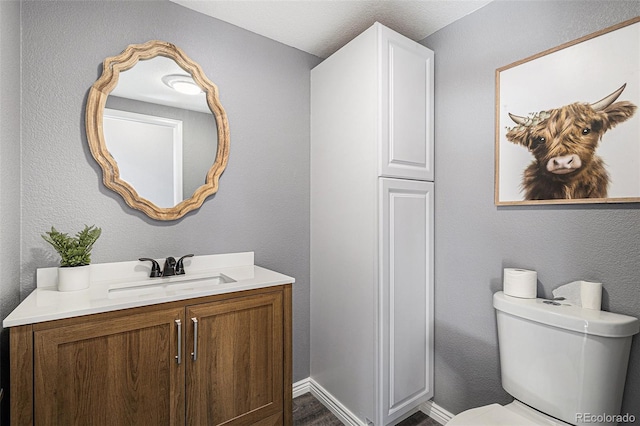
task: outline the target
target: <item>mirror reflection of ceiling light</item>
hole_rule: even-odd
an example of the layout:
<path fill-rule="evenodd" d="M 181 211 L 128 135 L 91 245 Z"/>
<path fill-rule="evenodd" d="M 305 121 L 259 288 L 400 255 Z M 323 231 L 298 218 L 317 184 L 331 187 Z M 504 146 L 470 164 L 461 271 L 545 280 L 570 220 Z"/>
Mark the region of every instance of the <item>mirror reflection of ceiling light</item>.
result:
<path fill-rule="evenodd" d="M 166 75 L 161 78 L 164 84 L 180 93 L 191 95 L 196 95 L 202 93 L 202 90 L 194 81 L 189 75 L 175 74 Z"/>

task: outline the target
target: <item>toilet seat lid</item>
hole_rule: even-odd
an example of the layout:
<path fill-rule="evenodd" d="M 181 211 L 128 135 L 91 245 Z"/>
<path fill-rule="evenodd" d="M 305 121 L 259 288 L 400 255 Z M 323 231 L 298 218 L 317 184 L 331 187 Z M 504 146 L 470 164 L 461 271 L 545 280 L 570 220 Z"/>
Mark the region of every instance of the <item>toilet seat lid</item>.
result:
<path fill-rule="evenodd" d="M 504 406 L 495 403 L 465 411 L 455 416 L 446 426 L 512 426 L 516 425 L 521 426 L 560 425 L 567 425 L 556 419 L 552 419 L 540 413 L 535 413 L 533 409 L 525 406 L 517 401 Z"/>

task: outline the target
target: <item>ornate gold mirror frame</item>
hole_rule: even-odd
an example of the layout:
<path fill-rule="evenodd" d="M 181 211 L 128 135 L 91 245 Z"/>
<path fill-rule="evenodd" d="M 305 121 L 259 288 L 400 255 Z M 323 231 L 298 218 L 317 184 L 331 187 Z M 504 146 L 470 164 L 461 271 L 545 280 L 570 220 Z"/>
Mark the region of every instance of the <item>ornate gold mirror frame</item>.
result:
<path fill-rule="evenodd" d="M 227 164 L 229 152 L 229 127 L 226 114 L 219 101 L 217 86 L 208 79 L 199 65 L 193 61 L 177 46 L 163 41 L 152 40 L 146 43 L 129 45 L 121 54 L 104 59 L 102 75 L 92 86 L 89 92 L 86 109 L 86 133 L 92 155 L 103 170 L 103 181 L 106 187 L 121 195 L 130 207 L 140 210 L 153 219 L 162 220 L 175 220 L 200 207 L 207 197 L 217 192 L 219 178 Z M 128 70 L 141 60 L 151 59 L 158 56 L 163 56 L 174 60 L 181 68 L 190 73 L 193 79 L 206 94 L 207 103 L 215 119 L 217 128 L 217 149 L 215 161 L 206 175 L 205 183 L 196 190 L 190 198 L 184 200 L 173 207 L 163 208 L 140 196 L 129 183 L 121 179 L 117 163 L 107 148 L 104 135 L 103 120 L 107 98 L 118 83 L 120 72 Z"/>

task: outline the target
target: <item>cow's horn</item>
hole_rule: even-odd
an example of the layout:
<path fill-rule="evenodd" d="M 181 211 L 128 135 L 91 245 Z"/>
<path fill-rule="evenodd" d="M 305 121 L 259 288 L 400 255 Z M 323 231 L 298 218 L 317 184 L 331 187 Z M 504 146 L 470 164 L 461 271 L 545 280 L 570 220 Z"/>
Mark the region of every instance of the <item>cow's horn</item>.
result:
<path fill-rule="evenodd" d="M 594 111 L 599 111 L 603 110 L 612 104 L 620 95 L 626 87 L 626 82 L 619 89 L 602 99 L 597 102 L 590 104 Z"/>
<path fill-rule="evenodd" d="M 527 119 L 526 117 L 519 116 L 509 113 L 508 114 L 513 121 L 517 124 L 522 125 L 526 125 Z"/>

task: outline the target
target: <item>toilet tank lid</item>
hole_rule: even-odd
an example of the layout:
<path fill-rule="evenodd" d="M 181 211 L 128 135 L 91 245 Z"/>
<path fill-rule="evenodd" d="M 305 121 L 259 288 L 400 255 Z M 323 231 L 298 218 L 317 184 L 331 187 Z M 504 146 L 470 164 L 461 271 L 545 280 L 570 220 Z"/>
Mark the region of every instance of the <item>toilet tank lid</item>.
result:
<path fill-rule="evenodd" d="M 571 305 L 567 303 L 554 304 L 544 303 L 547 299 L 527 299 L 508 296 L 501 291 L 494 294 L 493 303 L 495 309 L 512 315 L 544 324 L 578 332 L 586 334 L 610 337 L 623 337 L 635 335 L 640 331 L 640 321 L 635 317 L 603 311 L 593 310 Z"/>

